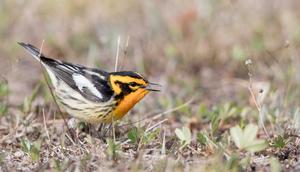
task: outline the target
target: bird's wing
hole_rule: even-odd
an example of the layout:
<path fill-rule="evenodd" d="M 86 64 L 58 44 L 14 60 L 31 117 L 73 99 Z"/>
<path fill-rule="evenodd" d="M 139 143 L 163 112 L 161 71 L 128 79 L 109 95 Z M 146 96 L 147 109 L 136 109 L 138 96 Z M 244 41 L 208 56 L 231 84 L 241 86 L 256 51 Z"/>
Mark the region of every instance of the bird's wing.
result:
<path fill-rule="evenodd" d="M 85 67 L 80 65 L 76 65 L 69 63 L 60 61 L 45 57 L 44 55 L 40 53 L 38 49 L 31 44 L 19 43 L 22 46 L 32 55 L 37 59 L 41 61 L 46 68 L 49 74 L 51 74 L 50 71 L 56 77 L 62 80 L 73 89 L 80 93 L 82 96 L 91 101 L 98 102 L 103 102 L 109 100 L 113 94 L 113 92 L 108 82 L 109 73 L 101 70 L 90 68 Z"/>

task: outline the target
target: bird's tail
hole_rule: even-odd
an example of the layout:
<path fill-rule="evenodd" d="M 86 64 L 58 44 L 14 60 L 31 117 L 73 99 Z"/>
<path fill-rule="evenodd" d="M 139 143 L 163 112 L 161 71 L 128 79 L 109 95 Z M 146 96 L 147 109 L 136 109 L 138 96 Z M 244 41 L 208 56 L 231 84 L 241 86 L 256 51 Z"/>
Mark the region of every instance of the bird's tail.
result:
<path fill-rule="evenodd" d="M 28 43 L 18 42 L 18 44 L 25 48 L 36 60 L 40 61 L 42 59 L 40 58 L 45 58 L 45 56 L 41 53 L 39 49 L 32 45 Z"/>
<path fill-rule="evenodd" d="M 41 53 L 39 49 L 32 45 L 28 43 L 18 42 L 18 44 L 25 48 L 35 59 L 41 62 L 41 64 L 43 64 L 46 70 L 49 75 L 53 85 L 56 87 L 57 83 L 57 78 L 51 68 L 51 63 L 52 65 L 57 63 L 58 62 L 54 60 L 46 57 Z"/>

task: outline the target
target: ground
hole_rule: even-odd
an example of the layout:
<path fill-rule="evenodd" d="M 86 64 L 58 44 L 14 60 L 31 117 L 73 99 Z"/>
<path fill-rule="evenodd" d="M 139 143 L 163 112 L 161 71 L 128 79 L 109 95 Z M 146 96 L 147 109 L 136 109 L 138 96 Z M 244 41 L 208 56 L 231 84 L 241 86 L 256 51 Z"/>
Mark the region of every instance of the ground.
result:
<path fill-rule="evenodd" d="M 299 48 L 300 44 L 300 2 L 293 0 L 282 1 L 278 0 L 240 0 L 166 1 L 142 1 L 138 0 L 122 1 L 86 1 L 76 0 L 71 3 L 65 0 L 43 1 L 0 1 L 0 72 L 1 76 L 0 91 L 0 171 L 170 171 L 300 171 L 300 78 L 298 74 L 300 70 Z M 98 127 L 74 121 L 68 114 L 61 114 L 52 98 L 40 65 L 17 44 L 18 41 L 29 42 L 40 47 L 43 41 L 43 52 L 50 57 L 114 72 L 119 37 L 120 38 L 119 51 L 118 70 L 131 70 L 140 72 L 151 81 L 162 84 L 162 92 L 149 94 L 139 103 L 121 120 L 115 122 L 105 137 L 98 138 L 97 134 L 86 129 Z M 62 117 L 67 120 L 72 129 L 68 129 Z M 71 136 L 75 133 L 79 134 L 75 139 Z"/>

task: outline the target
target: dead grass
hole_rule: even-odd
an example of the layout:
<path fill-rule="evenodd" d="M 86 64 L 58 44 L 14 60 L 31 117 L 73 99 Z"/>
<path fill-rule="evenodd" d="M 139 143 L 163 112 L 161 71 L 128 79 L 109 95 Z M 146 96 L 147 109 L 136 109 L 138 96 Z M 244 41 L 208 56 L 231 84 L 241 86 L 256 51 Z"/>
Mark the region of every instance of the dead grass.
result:
<path fill-rule="evenodd" d="M 300 140 L 300 78 L 298 74 L 300 67 L 299 49 L 300 43 L 299 2 L 294 0 L 238 1 L 146 1 L 132 0 L 124 2 L 106 0 L 97 2 L 76 0 L 71 2 L 54 0 L 37 2 L 19 1 L 0 1 L 0 38 L 2 42 L 0 49 L 0 70 L 1 74 L 0 93 L 0 171 L 125 171 L 274 171 L 282 169 L 284 171 L 300 171 Z M 17 41 L 29 42 L 40 46 L 44 38 L 43 52 L 49 56 L 106 70 L 114 71 L 116 52 L 118 48 L 118 70 L 134 70 L 149 76 L 149 80 L 160 83 L 163 87 L 159 94 L 150 94 L 123 119 L 115 124 L 115 139 L 110 132 L 105 139 L 99 139 L 85 130 L 83 123 L 77 126 L 79 140 L 71 142 L 70 136 L 44 80 L 39 64 L 33 60 L 17 45 Z M 250 135 L 256 132 L 244 133 L 249 123 L 259 127 L 257 134 L 252 141 L 265 140 L 265 145 L 254 145 L 256 151 L 244 144 L 237 144 L 237 139 L 244 143 L 245 138 L 251 143 Z M 248 69 L 244 62 L 248 57 L 252 59 L 250 88 L 249 83 Z M 235 138 L 231 132 L 233 128 L 242 131 L 242 136 Z M 266 131 L 260 126 L 262 121 Z"/>

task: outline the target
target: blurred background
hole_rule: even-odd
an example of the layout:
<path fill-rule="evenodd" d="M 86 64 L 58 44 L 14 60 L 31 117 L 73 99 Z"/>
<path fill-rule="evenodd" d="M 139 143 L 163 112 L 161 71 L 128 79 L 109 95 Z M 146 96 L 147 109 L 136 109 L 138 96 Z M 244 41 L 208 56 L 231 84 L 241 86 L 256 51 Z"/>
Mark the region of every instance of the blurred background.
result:
<path fill-rule="evenodd" d="M 42 170 L 29 159 L 28 155 L 37 155 L 34 159 L 46 164 L 45 168 L 63 169 L 71 164 L 85 168 L 85 163 L 89 160 L 87 164 L 101 169 L 103 165 L 110 169 L 116 161 L 111 161 L 111 151 L 117 149 L 117 143 L 108 142 L 108 146 L 97 139 L 93 140 L 81 133 L 85 144 L 72 145 L 66 138 L 63 120 L 59 120 L 58 112 L 45 81 L 40 64 L 25 51 L 17 42 L 28 42 L 40 48 L 43 43 L 43 53 L 49 57 L 114 72 L 119 37 L 120 38 L 118 70 L 133 70 L 145 75 L 150 81 L 163 85 L 161 93 L 151 93 L 132 110 L 118 125 L 125 134 L 117 135 L 118 143 L 122 141 L 121 162 L 117 168 L 130 170 L 138 168 L 141 161 L 147 164 L 145 169 L 153 169 L 155 163 L 163 165 L 166 152 L 168 158 L 174 158 L 174 163 L 182 167 L 189 163 L 202 164 L 212 167 L 213 171 L 224 171 L 224 165 L 228 169 L 237 168 L 255 171 L 259 165 L 264 169 L 269 166 L 269 158 L 275 156 L 286 169 L 290 167 L 299 169 L 300 139 L 300 14 L 300 0 L 294 0 L 129 0 L 125 1 L 115 0 L 72 0 L 31 1 L 27 0 L 0 0 L 0 161 L 0 168 L 9 170 L 16 169 L 22 171 Z M 233 126 L 238 125 L 240 130 L 252 122 L 251 137 L 267 138 L 269 131 L 271 139 L 265 144 L 264 151 L 259 153 L 248 153 L 232 141 L 231 133 Z M 182 150 L 184 141 L 178 133 L 183 126 L 188 127 L 189 143 L 194 138 L 188 148 Z M 141 141 L 147 131 L 153 125 L 158 128 L 151 133 L 152 140 L 140 147 Z M 134 132 L 139 145 L 126 142 Z M 59 145 L 65 145 L 72 152 L 66 155 Z M 249 91 L 249 75 L 253 86 L 253 97 Z M 226 161 L 221 151 L 232 155 L 231 159 Z M 265 124 L 268 132 L 264 132 L 260 125 L 263 120 Z M 247 135 L 242 135 L 243 142 L 250 144 Z M 243 163 L 251 157 L 251 164 L 244 167 Z M 255 106 L 254 96 L 259 105 Z M 86 151 L 82 151 L 82 146 L 87 147 Z M 256 123 L 260 128 L 257 134 Z"/>
<path fill-rule="evenodd" d="M 276 103 L 283 106 L 294 105 L 299 105 L 299 98 L 300 66 L 299 50 L 300 38 L 300 1 L 294 0 L 242 0 L 196 0 L 184 1 L 178 0 L 154 1 L 140 0 L 117 1 L 105 0 L 99 1 L 85 0 L 75 0 L 71 2 L 66 0 L 38 1 L 14 0 L 16 1 L 2 0 L 0 4 L 0 71 L 2 80 L 8 80 L 9 90 L 9 104 L 18 105 L 22 103 L 25 97 L 32 94 L 32 90 L 43 77 L 39 64 L 16 43 L 19 41 L 28 42 L 40 47 L 44 39 L 43 53 L 51 57 L 110 71 L 114 70 L 118 36 L 121 38 L 118 70 L 133 70 L 141 73 L 148 77 L 150 81 L 161 83 L 164 87 L 163 93 L 150 100 L 157 101 L 171 100 L 175 97 L 176 101 L 181 103 L 193 97 L 202 104 L 211 105 L 223 102 L 237 102 L 242 104 L 249 103 L 248 80 L 248 70 L 244 63 L 246 59 L 251 58 L 253 79 L 257 88 L 264 89 L 266 95 L 269 90 L 271 96 L 275 96 Z M 293 100 L 288 103 L 283 103 L 288 100 Z"/>

